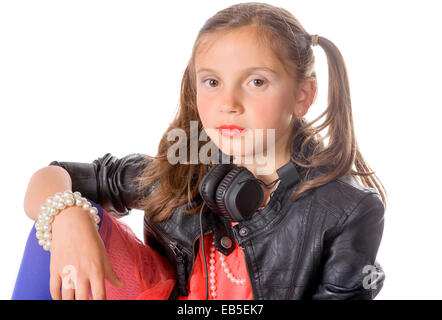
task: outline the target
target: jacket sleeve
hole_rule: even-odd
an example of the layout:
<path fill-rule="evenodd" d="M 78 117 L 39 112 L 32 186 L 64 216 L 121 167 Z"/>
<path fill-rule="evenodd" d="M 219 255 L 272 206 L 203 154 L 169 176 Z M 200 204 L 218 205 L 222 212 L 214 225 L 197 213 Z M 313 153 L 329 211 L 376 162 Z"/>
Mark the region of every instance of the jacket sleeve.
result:
<path fill-rule="evenodd" d="M 79 191 L 82 195 L 98 204 L 114 216 L 119 217 L 126 215 L 134 208 L 134 201 L 146 194 L 139 195 L 135 187 L 134 179 L 144 167 L 144 155 L 137 153 L 130 154 L 120 159 L 107 152 L 104 156 L 95 160 L 91 163 L 69 162 L 63 162 L 53 161 L 48 165 L 55 165 L 63 167 L 70 175 L 72 182 L 72 191 Z"/>
<path fill-rule="evenodd" d="M 384 224 L 384 206 L 378 193 L 371 193 L 364 197 L 349 216 L 345 220 L 336 236 L 324 246 L 324 259 L 322 275 L 314 293 L 311 299 L 331 299 L 342 300 L 347 299 L 370 300 L 376 296 L 382 288 L 385 276 L 380 264 L 376 261 L 376 257 L 382 236 Z"/>

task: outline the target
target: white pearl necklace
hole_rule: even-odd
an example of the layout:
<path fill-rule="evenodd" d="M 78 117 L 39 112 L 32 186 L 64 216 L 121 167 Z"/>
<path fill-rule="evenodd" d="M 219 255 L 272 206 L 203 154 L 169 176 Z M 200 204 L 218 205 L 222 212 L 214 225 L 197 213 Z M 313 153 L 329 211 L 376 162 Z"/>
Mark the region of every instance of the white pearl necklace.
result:
<path fill-rule="evenodd" d="M 216 255 L 215 244 L 213 240 L 210 247 L 209 260 L 210 265 L 209 269 L 210 271 L 209 275 L 210 289 L 210 294 L 213 299 L 216 299 L 217 295 L 216 288 L 217 290 L 215 275 L 216 277 L 215 258 Z M 220 254 L 220 258 L 222 268 L 224 272 L 227 276 L 230 281 L 238 285 L 242 285 L 245 283 L 245 279 L 239 279 L 234 276 L 231 272 L 229 268 L 225 259 L 224 255 Z"/>

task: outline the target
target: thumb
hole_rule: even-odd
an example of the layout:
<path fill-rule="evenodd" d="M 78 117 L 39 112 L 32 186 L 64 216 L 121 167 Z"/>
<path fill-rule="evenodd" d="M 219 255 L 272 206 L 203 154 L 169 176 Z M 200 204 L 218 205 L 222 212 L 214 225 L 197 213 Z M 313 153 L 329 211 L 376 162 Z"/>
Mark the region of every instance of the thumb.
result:
<path fill-rule="evenodd" d="M 113 268 L 110 262 L 109 261 L 106 263 L 105 272 L 105 279 L 107 279 L 113 286 L 121 288 L 122 287 L 125 285 L 123 281 L 121 280 L 113 269 Z"/>

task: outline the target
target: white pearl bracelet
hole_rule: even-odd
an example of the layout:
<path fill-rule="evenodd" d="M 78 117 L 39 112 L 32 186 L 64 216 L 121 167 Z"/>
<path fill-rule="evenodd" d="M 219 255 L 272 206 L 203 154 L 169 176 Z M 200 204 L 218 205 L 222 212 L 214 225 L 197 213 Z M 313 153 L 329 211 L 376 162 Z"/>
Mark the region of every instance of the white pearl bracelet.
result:
<path fill-rule="evenodd" d="M 98 209 L 92 206 L 90 202 L 86 198 L 82 197 L 79 191 L 73 192 L 67 189 L 64 193 L 58 192 L 52 197 L 48 197 L 45 203 L 40 206 L 41 211 L 38 216 L 36 223 L 35 222 L 36 236 L 38 242 L 46 251 L 50 250 L 52 237 L 51 231 L 52 223 L 56 215 L 60 213 L 64 208 L 75 206 L 81 207 L 88 212 L 90 216 L 95 223 L 97 230 L 100 219 L 98 215 Z"/>

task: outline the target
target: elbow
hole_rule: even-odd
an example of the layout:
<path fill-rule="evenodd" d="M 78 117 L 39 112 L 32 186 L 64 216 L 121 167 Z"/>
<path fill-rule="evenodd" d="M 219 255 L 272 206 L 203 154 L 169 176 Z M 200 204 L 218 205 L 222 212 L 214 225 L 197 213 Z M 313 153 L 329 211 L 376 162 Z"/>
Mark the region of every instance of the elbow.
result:
<path fill-rule="evenodd" d="M 46 198 L 56 193 L 71 189 L 72 183 L 69 173 L 63 168 L 58 166 L 48 165 L 50 166 L 43 167 L 36 171 L 31 177 L 28 183 L 23 202 L 23 207 L 26 214 L 29 218 L 35 221 L 37 218 L 41 204 L 45 202 Z"/>

